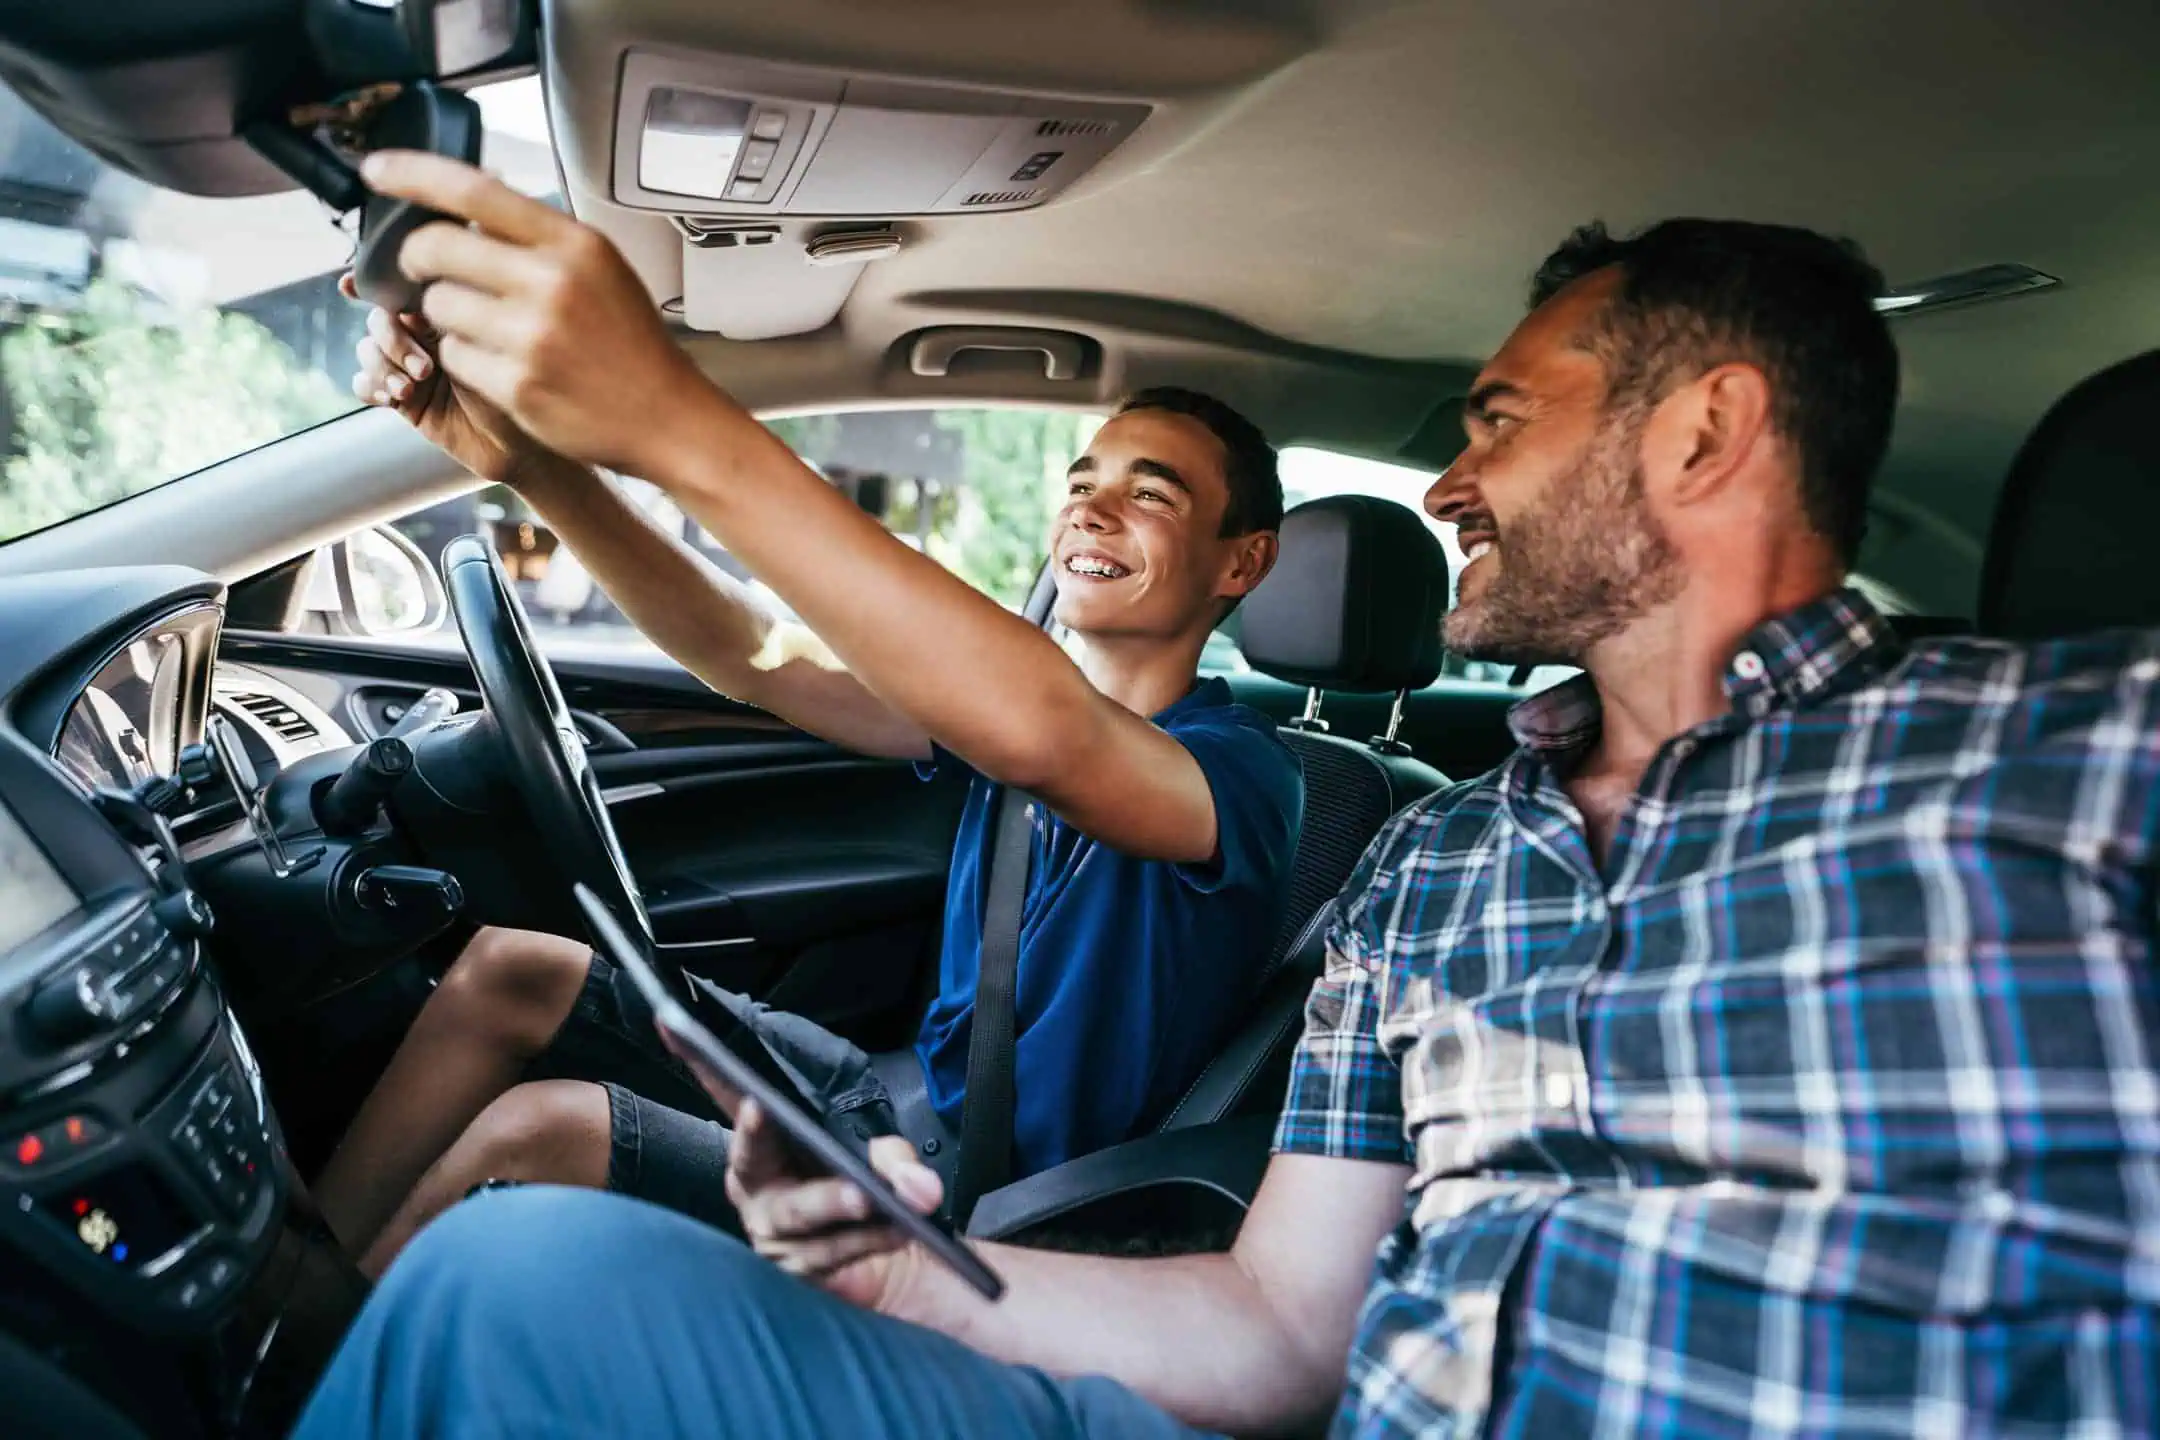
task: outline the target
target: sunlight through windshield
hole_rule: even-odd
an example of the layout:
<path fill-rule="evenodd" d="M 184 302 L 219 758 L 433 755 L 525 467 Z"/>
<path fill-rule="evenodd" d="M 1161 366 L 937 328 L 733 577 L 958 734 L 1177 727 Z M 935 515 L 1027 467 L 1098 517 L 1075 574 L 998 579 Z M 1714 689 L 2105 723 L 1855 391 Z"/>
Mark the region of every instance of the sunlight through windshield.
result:
<path fill-rule="evenodd" d="M 0 543 L 51 526 L 357 409 L 349 387 L 365 312 L 337 294 L 337 279 L 352 254 L 351 236 L 318 200 L 302 191 L 215 200 L 161 190 L 105 165 L 0 86 L 0 428 Z M 538 79 L 530 77 L 476 89 L 487 126 L 484 162 L 520 190 L 554 199 L 557 182 Z"/>

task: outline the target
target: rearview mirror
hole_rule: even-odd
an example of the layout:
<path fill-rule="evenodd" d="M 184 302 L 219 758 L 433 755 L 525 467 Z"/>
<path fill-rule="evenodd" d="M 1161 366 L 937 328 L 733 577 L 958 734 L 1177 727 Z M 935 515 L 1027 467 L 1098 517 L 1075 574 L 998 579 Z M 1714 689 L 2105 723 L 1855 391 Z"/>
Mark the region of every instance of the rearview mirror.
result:
<path fill-rule="evenodd" d="M 419 58 L 430 78 L 443 78 L 504 64 L 531 35 L 530 10 L 524 0 L 397 0 L 396 8 L 410 52 Z"/>
<path fill-rule="evenodd" d="M 536 55 L 533 0 L 307 0 L 305 25 L 318 60 L 333 81 L 346 86 L 445 78 L 530 62 Z"/>

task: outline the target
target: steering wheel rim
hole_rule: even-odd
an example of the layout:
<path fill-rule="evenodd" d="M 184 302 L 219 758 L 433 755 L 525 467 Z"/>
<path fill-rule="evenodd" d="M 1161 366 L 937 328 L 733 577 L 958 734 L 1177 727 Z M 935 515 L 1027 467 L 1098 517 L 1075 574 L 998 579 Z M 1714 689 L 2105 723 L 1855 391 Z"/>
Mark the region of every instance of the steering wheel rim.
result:
<path fill-rule="evenodd" d="M 446 593 L 487 711 L 508 754 L 513 781 L 535 825 L 549 838 L 548 848 L 569 881 L 582 881 L 606 902 L 650 955 L 654 940 L 651 922 L 611 820 L 598 781 L 552 669 L 533 641 L 529 620 L 492 543 L 470 533 L 448 542 L 440 562 Z"/>

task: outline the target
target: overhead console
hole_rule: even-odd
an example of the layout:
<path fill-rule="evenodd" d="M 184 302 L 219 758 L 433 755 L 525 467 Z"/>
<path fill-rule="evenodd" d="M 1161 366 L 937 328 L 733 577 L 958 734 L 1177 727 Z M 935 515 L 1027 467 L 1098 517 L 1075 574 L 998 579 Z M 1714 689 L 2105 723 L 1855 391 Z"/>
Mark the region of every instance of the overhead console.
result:
<path fill-rule="evenodd" d="M 1056 196 L 1135 130 L 1150 112 L 1147 105 L 1078 101 L 1012 92 L 952 88 L 715 57 L 677 56 L 634 50 L 625 55 L 615 126 L 614 198 L 621 204 L 686 216 L 883 218 L 1026 209 Z"/>
<path fill-rule="evenodd" d="M 1041 205 L 1067 189 L 1135 131 L 1151 112 L 1147 105 L 930 84 L 734 58 L 632 49 L 624 55 L 614 117 L 611 198 L 623 206 L 668 214 L 685 244 L 681 317 L 686 326 L 741 340 L 814 331 L 836 315 L 867 262 L 898 252 L 905 236 L 892 222 L 921 217 L 1018 211 Z"/>

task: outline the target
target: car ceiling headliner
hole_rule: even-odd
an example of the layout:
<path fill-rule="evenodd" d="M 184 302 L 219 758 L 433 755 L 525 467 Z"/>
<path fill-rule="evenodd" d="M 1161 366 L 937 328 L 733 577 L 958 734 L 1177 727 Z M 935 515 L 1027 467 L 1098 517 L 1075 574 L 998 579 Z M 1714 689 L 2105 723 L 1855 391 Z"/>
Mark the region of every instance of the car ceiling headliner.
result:
<path fill-rule="evenodd" d="M 1033 212 L 915 222 L 902 254 L 869 267 L 838 323 L 811 338 L 749 345 L 690 340 L 709 372 L 768 405 L 925 394 L 885 353 L 899 335 L 946 309 L 1010 319 L 1093 312 L 1140 358 L 1200 327 L 1287 383 L 1240 382 L 1276 433 L 1391 455 L 1519 318 L 1529 271 L 1573 225 L 1596 217 L 1622 230 L 1682 212 L 1798 223 L 1856 238 L 1895 282 L 2010 260 L 2061 276 L 2059 291 L 1897 323 L 1908 375 L 1888 488 L 1933 519 L 1931 566 L 1970 567 L 2010 454 L 2049 403 L 2082 376 L 2152 345 L 2160 312 L 2160 103 L 2160 7 L 2098 3 L 1723 3 L 1719 0 L 1519 0 L 1506 4 L 1361 0 L 980 0 L 548 0 L 549 81 L 557 140 L 575 208 L 617 237 L 658 293 L 680 283 L 669 222 L 606 203 L 611 103 L 622 48 L 642 44 L 934 79 L 1147 99 L 1159 108 L 1134 139 L 1059 201 Z M 1041 399 L 1045 387 L 990 377 L 972 389 Z M 1201 346 L 1183 360 L 1199 384 L 1218 350 Z"/>

